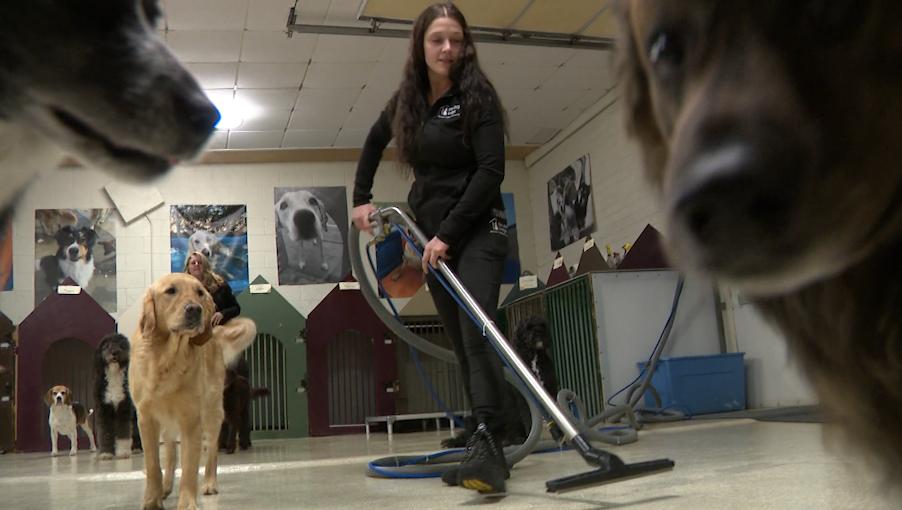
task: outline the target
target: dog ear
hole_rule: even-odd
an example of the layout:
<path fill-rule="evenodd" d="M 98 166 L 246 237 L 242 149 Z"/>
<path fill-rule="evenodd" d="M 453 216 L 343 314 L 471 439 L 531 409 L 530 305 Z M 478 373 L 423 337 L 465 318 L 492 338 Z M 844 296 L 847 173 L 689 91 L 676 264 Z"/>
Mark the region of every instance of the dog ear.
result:
<path fill-rule="evenodd" d="M 72 393 L 70 389 L 66 388 L 63 401 L 64 405 L 71 405 L 72 403 Z"/>
<path fill-rule="evenodd" d="M 139 323 L 139 327 L 141 331 L 142 337 L 149 340 L 152 339 L 156 329 L 155 306 L 153 292 L 153 288 L 149 288 L 145 294 L 141 317 Z"/>
<path fill-rule="evenodd" d="M 656 123 L 649 85 L 649 80 L 643 68 L 630 21 L 630 1 L 622 0 L 615 3 L 615 7 L 619 29 L 617 61 L 618 74 L 624 87 L 623 96 L 626 100 L 626 125 L 629 132 L 641 141 L 646 169 L 653 173 L 654 182 L 660 183 L 666 162 L 668 149 L 665 140 Z"/>
<path fill-rule="evenodd" d="M 48 407 L 52 407 L 53 403 L 53 395 L 52 397 L 53 388 L 49 388 L 46 393 L 45 391 L 44 400 L 45 402 Z"/>
<path fill-rule="evenodd" d="M 192 345 L 199 346 L 203 345 L 209 341 L 212 337 L 212 331 L 213 327 L 211 322 L 212 316 L 215 312 L 215 305 L 209 293 L 205 292 L 202 302 L 203 312 L 203 317 L 205 328 L 199 335 L 193 337 L 189 340 Z M 227 285 L 227 283 L 222 284 Z"/>
<path fill-rule="evenodd" d="M 317 212 L 321 223 L 321 228 L 323 232 L 328 231 L 328 221 L 326 210 L 324 205 L 316 196 L 312 196 L 309 200 L 310 205 L 317 208 Z"/>

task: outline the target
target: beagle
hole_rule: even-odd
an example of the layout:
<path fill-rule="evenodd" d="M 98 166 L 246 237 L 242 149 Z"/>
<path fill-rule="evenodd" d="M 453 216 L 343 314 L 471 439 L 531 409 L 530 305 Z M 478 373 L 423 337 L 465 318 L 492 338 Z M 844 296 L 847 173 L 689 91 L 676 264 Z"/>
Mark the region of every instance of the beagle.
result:
<path fill-rule="evenodd" d="M 49 422 L 51 438 L 51 453 L 54 457 L 59 454 L 57 445 L 58 433 L 67 436 L 70 441 L 70 449 L 69 456 L 77 455 L 77 429 L 80 425 L 89 439 L 91 452 L 96 452 L 96 446 L 92 428 L 88 419 L 94 412 L 91 408 L 87 413 L 83 404 L 72 402 L 72 392 L 67 386 L 57 385 L 49 389 L 45 395 L 45 401 L 50 409 L 49 416 Z"/>

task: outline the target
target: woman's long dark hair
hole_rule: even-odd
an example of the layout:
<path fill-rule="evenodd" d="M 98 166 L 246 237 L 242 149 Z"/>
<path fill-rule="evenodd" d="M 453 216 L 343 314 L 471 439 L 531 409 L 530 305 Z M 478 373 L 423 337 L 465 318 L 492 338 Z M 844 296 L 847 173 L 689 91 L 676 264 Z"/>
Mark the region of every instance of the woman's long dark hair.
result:
<path fill-rule="evenodd" d="M 396 142 L 398 160 L 406 169 L 412 165 L 415 151 L 415 137 L 429 106 L 427 100 L 430 89 L 427 66 L 425 60 L 424 41 L 425 33 L 434 20 L 445 17 L 453 19 L 459 23 L 463 31 L 463 47 L 450 72 L 450 79 L 459 89 L 462 101 L 462 121 L 467 134 L 477 121 L 482 108 L 499 108 L 502 118 L 506 117 L 497 92 L 479 66 L 474 41 L 464 16 L 456 6 L 448 1 L 429 6 L 419 15 L 414 24 L 409 47 L 409 54 L 400 86 L 387 105 L 387 111 L 391 117 L 392 131 Z"/>

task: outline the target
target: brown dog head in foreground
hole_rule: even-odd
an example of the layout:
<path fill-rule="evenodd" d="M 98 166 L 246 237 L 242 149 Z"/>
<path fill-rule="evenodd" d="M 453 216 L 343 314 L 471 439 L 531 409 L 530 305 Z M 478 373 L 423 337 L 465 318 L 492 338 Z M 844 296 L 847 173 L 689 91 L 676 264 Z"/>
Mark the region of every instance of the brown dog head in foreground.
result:
<path fill-rule="evenodd" d="M 669 254 L 681 268 L 709 275 L 755 296 L 759 308 L 781 327 L 828 410 L 855 441 L 881 460 L 890 480 L 902 479 L 902 201 L 902 145 L 898 140 L 902 109 L 902 3 L 887 1 L 804 1 L 794 2 L 625 0 L 618 2 L 621 31 L 620 50 L 628 126 L 641 145 L 647 173 L 660 190 L 668 223 Z"/>

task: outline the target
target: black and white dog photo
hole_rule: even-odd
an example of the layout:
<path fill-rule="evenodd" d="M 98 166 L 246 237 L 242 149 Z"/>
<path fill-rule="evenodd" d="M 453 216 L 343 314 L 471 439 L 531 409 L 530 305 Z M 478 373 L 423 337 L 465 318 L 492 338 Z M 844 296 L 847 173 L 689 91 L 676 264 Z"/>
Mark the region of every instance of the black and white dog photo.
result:
<path fill-rule="evenodd" d="M 348 230 L 347 196 L 345 187 L 308 187 L 304 188 L 276 188 L 274 195 L 274 211 L 276 226 L 278 272 L 280 285 L 324 283 L 338 282 L 351 271 L 345 241 Z"/>
<path fill-rule="evenodd" d="M 99 450 L 99 458 L 103 460 L 115 458 L 127 458 L 133 453 L 141 451 L 141 442 L 137 424 L 136 414 L 128 386 L 128 373 L 130 354 L 130 344 L 126 337 L 117 333 L 112 333 L 103 337 L 95 355 L 95 402 L 98 408 L 97 417 L 100 423 Z"/>
<path fill-rule="evenodd" d="M 558 250 L 586 236 L 594 230 L 594 211 L 591 192 L 591 181 L 589 155 L 585 154 L 553 177 L 547 182 L 548 196 L 548 207 L 549 229 L 552 250 Z"/>

